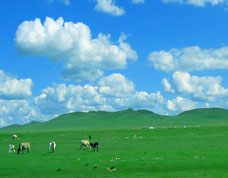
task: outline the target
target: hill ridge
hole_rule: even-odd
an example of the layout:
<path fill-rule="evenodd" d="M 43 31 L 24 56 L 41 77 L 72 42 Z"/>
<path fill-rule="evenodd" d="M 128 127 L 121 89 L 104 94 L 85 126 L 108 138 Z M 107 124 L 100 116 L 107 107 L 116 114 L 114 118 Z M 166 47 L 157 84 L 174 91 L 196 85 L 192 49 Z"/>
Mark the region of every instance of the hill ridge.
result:
<path fill-rule="evenodd" d="M 151 111 L 145 109 L 141 109 L 135 110 L 130 108 L 125 110 L 113 112 L 103 111 L 75 112 L 63 114 L 57 117 L 45 122 L 41 122 L 33 121 L 27 124 L 23 125 L 14 124 L 0 129 L 0 131 L 27 131 L 34 130 L 41 131 L 64 130 L 81 130 L 88 129 L 92 130 L 101 129 L 122 129 L 143 128 L 147 128 L 151 126 L 156 127 L 183 127 L 183 125 L 191 126 L 193 127 L 197 125 L 208 126 L 219 126 L 228 125 L 228 110 L 221 108 L 199 108 L 186 111 L 174 116 L 169 116 L 157 114 Z"/>

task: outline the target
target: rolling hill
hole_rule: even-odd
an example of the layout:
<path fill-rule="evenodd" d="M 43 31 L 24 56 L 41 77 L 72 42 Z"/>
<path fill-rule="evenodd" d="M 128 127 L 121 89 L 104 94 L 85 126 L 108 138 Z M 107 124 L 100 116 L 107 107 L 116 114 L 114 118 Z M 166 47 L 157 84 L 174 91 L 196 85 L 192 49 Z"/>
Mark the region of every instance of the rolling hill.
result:
<path fill-rule="evenodd" d="M 0 130 L 2 132 L 6 131 L 9 132 L 21 131 L 25 132 L 34 131 L 50 131 L 73 130 L 86 130 L 109 129 L 116 129 L 139 128 L 147 128 L 151 126 L 156 127 L 184 127 L 185 124 L 187 127 L 208 126 L 228 126 L 228 110 L 219 108 L 203 108 L 201 109 L 195 109 L 188 111 L 183 112 L 178 115 L 174 116 L 170 116 L 160 115 L 147 110 L 135 110 L 129 109 L 121 111 L 115 112 L 98 111 L 82 112 L 67 113 L 46 122 L 38 122 L 34 121 L 30 123 L 23 125 L 18 125 L 16 124 L 2 128 Z"/>

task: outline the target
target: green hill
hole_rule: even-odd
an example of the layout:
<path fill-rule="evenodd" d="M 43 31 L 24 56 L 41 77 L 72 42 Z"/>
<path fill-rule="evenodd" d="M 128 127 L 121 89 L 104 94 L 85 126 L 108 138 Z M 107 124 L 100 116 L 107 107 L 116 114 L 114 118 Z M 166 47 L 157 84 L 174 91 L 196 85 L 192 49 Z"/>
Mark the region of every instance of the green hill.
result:
<path fill-rule="evenodd" d="M 199 108 L 201 109 L 196 109 L 188 111 L 183 112 L 176 116 L 174 117 L 178 119 L 178 118 L 184 122 L 184 120 L 189 120 L 187 121 L 193 123 L 198 123 L 198 124 L 202 123 L 204 125 L 227 125 L 228 117 L 228 110 L 220 108 Z"/>
<path fill-rule="evenodd" d="M 67 113 L 46 122 L 33 122 L 23 125 L 13 125 L 0 129 L 0 131 L 23 131 L 27 132 L 32 131 L 43 131 L 66 130 L 86 130 L 109 129 L 116 129 L 139 128 L 147 128 L 151 126 L 156 127 L 184 127 L 184 125 L 188 127 L 207 126 L 228 126 L 228 110 L 223 109 L 219 108 L 205 108 L 203 109 L 196 109 L 188 111 L 183 112 L 175 116 L 171 116 L 159 115 L 147 110 L 135 110 L 129 109 L 121 111 L 115 112 L 98 111 L 82 112 Z"/>

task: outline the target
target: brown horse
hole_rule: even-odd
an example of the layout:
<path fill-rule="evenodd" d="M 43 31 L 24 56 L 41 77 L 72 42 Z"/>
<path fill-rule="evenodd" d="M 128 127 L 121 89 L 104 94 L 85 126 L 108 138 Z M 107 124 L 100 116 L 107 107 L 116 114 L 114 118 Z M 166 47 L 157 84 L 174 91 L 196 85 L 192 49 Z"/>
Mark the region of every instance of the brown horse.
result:
<path fill-rule="evenodd" d="M 24 149 L 25 151 L 26 149 L 28 154 L 30 150 L 30 143 L 28 142 L 24 143 L 20 143 L 19 147 L 18 148 L 18 154 L 20 154 L 21 150 L 23 153 Z"/>

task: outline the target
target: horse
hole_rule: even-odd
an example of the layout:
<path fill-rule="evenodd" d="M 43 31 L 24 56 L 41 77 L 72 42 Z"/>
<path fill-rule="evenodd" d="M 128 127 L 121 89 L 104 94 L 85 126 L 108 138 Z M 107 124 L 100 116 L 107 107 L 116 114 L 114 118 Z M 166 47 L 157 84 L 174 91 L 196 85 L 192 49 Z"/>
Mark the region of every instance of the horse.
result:
<path fill-rule="evenodd" d="M 81 150 L 84 145 L 85 147 L 86 145 L 87 149 L 91 149 L 90 142 L 87 140 L 81 140 L 81 146 L 80 148 Z"/>
<path fill-rule="evenodd" d="M 20 152 L 22 151 L 23 153 L 24 149 L 25 151 L 26 149 L 28 154 L 30 150 L 30 143 L 28 142 L 24 142 L 26 143 L 20 143 L 19 147 L 18 148 L 18 154 L 22 153 Z"/>
<path fill-rule="evenodd" d="M 15 146 L 13 144 L 9 144 L 9 152 L 15 152 Z"/>
<path fill-rule="evenodd" d="M 99 149 L 98 145 L 99 147 L 99 143 L 97 142 L 92 143 L 91 141 L 90 145 L 93 149 L 94 152 L 96 148 L 97 152 Z"/>
<path fill-rule="evenodd" d="M 18 140 L 19 139 L 17 135 L 13 134 L 15 135 L 12 135 L 13 140 Z"/>
<path fill-rule="evenodd" d="M 55 152 L 56 147 L 56 143 L 53 141 L 49 143 L 49 151 L 53 150 L 51 151 L 54 152 Z"/>

